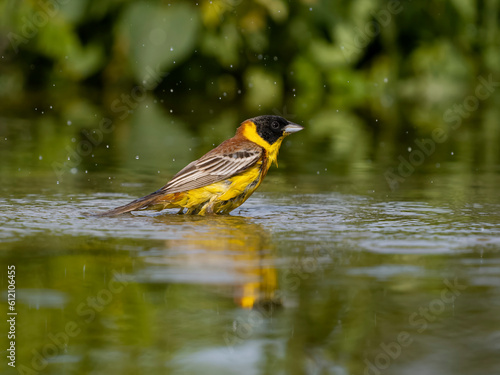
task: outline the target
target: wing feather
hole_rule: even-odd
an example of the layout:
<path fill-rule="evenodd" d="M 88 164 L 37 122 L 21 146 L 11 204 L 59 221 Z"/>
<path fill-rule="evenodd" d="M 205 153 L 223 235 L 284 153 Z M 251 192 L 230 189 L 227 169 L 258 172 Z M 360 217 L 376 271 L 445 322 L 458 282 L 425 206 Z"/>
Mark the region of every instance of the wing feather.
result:
<path fill-rule="evenodd" d="M 221 147 L 223 144 L 205 155 L 199 159 L 189 164 L 172 178 L 165 186 L 157 191 L 167 194 L 180 192 L 198 188 L 229 178 L 255 165 L 261 158 L 263 153 L 263 149 L 253 143 L 246 143 L 243 145 L 239 145 L 236 151 L 229 147 Z"/>

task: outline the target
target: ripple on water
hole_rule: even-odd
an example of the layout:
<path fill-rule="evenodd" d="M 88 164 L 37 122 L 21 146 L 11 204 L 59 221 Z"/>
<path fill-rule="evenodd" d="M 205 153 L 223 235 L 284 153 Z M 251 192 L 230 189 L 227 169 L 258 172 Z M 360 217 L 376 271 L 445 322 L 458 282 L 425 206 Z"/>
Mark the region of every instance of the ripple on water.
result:
<path fill-rule="evenodd" d="M 500 228 L 494 223 L 483 218 L 480 213 L 492 215 L 499 211 L 497 205 L 479 206 L 468 203 L 462 206 L 432 205 L 428 202 L 398 201 L 382 201 L 368 197 L 332 193 L 318 194 L 299 194 L 289 195 L 273 193 L 257 193 L 241 207 L 233 212 L 233 217 L 241 216 L 248 222 L 260 225 L 278 240 L 311 241 L 330 243 L 348 240 L 356 243 L 359 250 L 380 253 L 448 253 L 462 250 L 480 243 L 490 242 L 498 244 Z M 0 207 L 0 242 L 7 242 L 41 233 L 53 235 L 93 236 L 99 238 L 127 238 L 169 240 L 184 238 L 187 233 L 197 232 L 201 235 L 206 232 L 206 224 L 209 218 L 180 216 L 169 213 L 143 212 L 111 218 L 84 217 L 82 213 L 100 209 L 105 210 L 128 202 L 133 198 L 118 194 L 98 194 L 82 194 L 70 196 L 54 195 L 31 195 L 20 198 L 3 198 Z M 477 214 L 471 218 L 471 208 Z"/>

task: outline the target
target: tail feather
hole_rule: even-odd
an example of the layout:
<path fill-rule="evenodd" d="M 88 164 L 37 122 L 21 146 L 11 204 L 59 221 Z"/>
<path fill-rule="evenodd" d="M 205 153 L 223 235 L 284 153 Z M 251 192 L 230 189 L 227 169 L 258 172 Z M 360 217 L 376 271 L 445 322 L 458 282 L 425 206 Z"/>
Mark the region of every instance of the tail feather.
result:
<path fill-rule="evenodd" d="M 152 193 L 146 196 L 135 200 L 125 205 L 114 208 L 110 210 L 99 213 L 92 214 L 93 216 L 100 217 L 107 217 L 116 216 L 125 213 L 146 208 L 153 205 L 159 201 L 159 197 L 162 195 L 157 192 Z"/>

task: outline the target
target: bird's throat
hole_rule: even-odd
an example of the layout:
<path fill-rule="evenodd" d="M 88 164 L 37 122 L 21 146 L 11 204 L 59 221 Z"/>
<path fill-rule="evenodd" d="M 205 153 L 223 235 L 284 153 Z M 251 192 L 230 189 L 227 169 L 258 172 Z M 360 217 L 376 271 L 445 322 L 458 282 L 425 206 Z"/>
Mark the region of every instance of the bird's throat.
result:
<path fill-rule="evenodd" d="M 268 160 L 269 165 L 274 162 L 276 166 L 278 166 L 277 159 L 280 147 L 285 136 L 283 136 L 278 139 L 271 145 L 257 133 L 257 129 L 255 124 L 250 121 L 246 121 L 243 125 L 242 133 L 244 137 L 262 147 L 266 150 L 268 156 Z"/>

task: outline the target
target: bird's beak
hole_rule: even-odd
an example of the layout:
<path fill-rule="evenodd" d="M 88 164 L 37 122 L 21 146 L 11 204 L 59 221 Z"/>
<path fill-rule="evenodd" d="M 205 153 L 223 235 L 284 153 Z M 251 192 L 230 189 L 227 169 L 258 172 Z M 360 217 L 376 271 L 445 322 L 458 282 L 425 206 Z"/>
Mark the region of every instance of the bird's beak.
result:
<path fill-rule="evenodd" d="M 289 124 L 285 126 L 284 131 L 285 134 L 289 134 L 294 133 L 300 131 L 304 129 L 303 127 L 297 124 L 293 123 L 289 123 Z"/>

